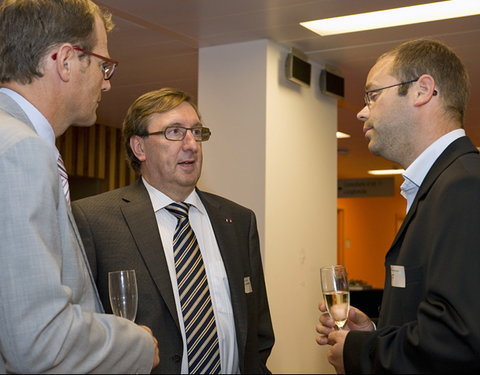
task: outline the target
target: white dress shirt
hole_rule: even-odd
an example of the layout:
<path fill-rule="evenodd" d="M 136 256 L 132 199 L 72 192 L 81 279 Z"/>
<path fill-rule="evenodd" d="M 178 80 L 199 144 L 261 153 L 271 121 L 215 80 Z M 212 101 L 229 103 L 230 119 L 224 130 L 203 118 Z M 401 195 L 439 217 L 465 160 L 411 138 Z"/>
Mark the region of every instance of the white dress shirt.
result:
<path fill-rule="evenodd" d="M 408 167 L 403 175 L 405 180 L 401 187 L 401 194 L 407 199 L 407 207 L 406 211 L 408 212 L 425 177 L 437 159 L 452 142 L 461 137 L 466 135 L 465 130 L 463 129 L 456 129 L 439 138 L 420 154 L 414 162 Z"/>
<path fill-rule="evenodd" d="M 190 204 L 189 215 L 190 224 L 197 238 L 204 263 L 216 321 L 220 352 L 221 364 L 221 373 L 226 374 L 234 374 L 239 372 L 238 348 L 229 285 L 223 262 L 207 212 L 197 193 L 193 191 L 187 198 L 185 202 Z M 181 372 L 188 375 L 188 364 L 185 331 L 179 296 L 177 282 L 173 251 L 173 238 L 178 220 L 164 208 L 175 201 L 156 189 L 143 179 L 145 185 L 151 199 L 157 222 L 168 266 L 184 347 Z"/>

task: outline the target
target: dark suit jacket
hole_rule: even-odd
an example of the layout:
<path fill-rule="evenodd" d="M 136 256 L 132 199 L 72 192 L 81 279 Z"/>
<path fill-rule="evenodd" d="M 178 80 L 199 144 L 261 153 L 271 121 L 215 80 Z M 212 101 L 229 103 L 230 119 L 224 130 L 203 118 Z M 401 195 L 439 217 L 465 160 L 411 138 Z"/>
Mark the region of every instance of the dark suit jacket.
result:
<path fill-rule="evenodd" d="M 347 336 L 344 348 L 345 369 L 349 373 L 439 373 L 480 372 L 480 301 L 479 297 L 480 275 L 480 155 L 467 137 L 461 137 L 448 146 L 429 171 L 386 257 L 386 274 L 385 287 L 377 332 L 351 331 Z M 406 284 L 404 288 L 392 286 L 391 265 L 404 266 Z"/>
<path fill-rule="evenodd" d="M 147 191 L 140 179 L 132 185 L 74 202 L 72 207 L 87 253 L 103 304 L 107 312 L 111 312 L 108 295 L 108 272 L 123 269 L 136 269 L 139 294 L 139 305 L 136 322 L 150 327 L 159 343 L 160 355 L 160 364 L 153 373 L 180 373 L 183 346 L 169 273 L 152 205 Z M 233 202 L 212 194 L 197 191 L 209 215 L 224 263 L 229 283 L 238 345 L 240 369 L 242 373 L 267 373 L 266 362 L 274 343 L 274 338 L 264 280 L 255 215 L 252 211 Z M 250 277 L 253 293 L 245 294 L 244 277 Z"/>

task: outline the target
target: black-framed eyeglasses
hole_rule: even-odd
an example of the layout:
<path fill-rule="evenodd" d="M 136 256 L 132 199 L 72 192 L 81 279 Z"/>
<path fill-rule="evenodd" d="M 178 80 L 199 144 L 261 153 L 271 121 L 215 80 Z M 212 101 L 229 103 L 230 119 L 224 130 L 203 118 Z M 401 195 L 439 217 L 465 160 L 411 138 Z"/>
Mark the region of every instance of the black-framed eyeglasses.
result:
<path fill-rule="evenodd" d="M 412 83 L 417 81 L 421 77 L 416 77 L 418 78 L 402 82 L 387 86 L 379 88 L 369 90 L 365 91 L 364 98 L 365 105 L 370 108 L 371 104 L 375 102 L 379 96 L 378 93 L 383 90 L 394 87 Z"/>
<path fill-rule="evenodd" d="M 163 134 L 166 139 L 172 141 L 181 141 L 186 137 L 187 131 L 191 131 L 191 132 L 194 137 L 195 141 L 199 142 L 208 141 L 211 135 L 210 129 L 205 127 L 199 127 L 187 128 L 179 126 L 170 126 L 163 129 L 165 130 L 148 133 L 144 136 L 159 135 Z"/>
<path fill-rule="evenodd" d="M 119 63 L 118 61 L 105 57 L 87 50 L 81 48 L 77 46 L 73 46 L 73 49 L 98 58 L 104 61 L 102 65 L 102 69 L 104 77 L 104 80 L 108 80 L 112 77 L 116 67 Z"/>

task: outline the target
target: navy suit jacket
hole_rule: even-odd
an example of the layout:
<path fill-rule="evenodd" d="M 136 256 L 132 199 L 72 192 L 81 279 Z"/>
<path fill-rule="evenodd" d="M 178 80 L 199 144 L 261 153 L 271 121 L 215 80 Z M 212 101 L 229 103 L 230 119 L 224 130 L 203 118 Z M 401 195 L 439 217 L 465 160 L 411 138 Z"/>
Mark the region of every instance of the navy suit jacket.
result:
<path fill-rule="evenodd" d="M 351 331 L 347 336 L 344 348 L 344 362 L 347 373 L 455 373 L 480 371 L 480 301 L 479 297 L 480 275 L 480 157 L 476 148 L 467 137 L 461 137 L 448 146 L 433 165 L 426 176 L 410 209 L 386 256 L 386 273 L 385 286 L 377 331 L 371 332 Z M 405 286 L 391 279 L 391 265 L 400 266 L 404 271 Z"/>
<path fill-rule="evenodd" d="M 136 269 L 139 294 L 139 305 L 136 322 L 150 327 L 159 343 L 161 361 L 153 373 L 180 373 L 183 346 L 171 282 L 154 212 L 147 190 L 140 179 L 135 183 L 123 188 L 73 202 L 72 207 L 102 301 L 107 312 L 111 312 L 108 295 L 108 272 L 123 269 Z M 274 336 L 267 299 L 255 215 L 252 211 L 224 198 L 197 190 L 209 216 L 224 263 L 229 283 L 239 353 L 240 371 L 244 373 L 268 373 L 266 362 L 274 343 Z M 245 277 L 250 277 L 253 291 L 245 294 Z"/>

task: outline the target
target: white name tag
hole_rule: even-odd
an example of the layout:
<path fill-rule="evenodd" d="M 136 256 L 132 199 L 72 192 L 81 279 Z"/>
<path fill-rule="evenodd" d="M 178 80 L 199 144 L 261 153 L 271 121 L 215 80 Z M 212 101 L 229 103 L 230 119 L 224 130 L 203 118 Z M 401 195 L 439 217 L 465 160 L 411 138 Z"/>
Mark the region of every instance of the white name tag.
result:
<path fill-rule="evenodd" d="M 396 265 L 392 265 L 390 266 L 391 270 L 391 285 L 392 287 L 405 288 L 406 286 L 405 271 L 404 266 Z"/>
<path fill-rule="evenodd" d="M 244 277 L 244 286 L 245 294 L 248 294 L 253 292 L 252 286 L 251 284 L 250 277 Z"/>

